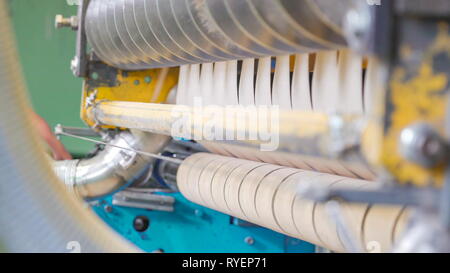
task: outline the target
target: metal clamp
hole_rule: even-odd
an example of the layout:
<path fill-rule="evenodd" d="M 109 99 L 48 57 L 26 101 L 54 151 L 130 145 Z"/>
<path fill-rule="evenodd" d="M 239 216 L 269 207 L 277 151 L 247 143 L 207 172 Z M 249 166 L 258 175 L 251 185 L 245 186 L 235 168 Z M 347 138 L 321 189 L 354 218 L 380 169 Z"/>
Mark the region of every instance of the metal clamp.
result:
<path fill-rule="evenodd" d="M 112 204 L 118 206 L 138 208 L 170 212 L 174 211 L 174 206 L 175 200 L 172 196 L 160 195 L 156 194 L 147 192 L 140 192 L 132 191 L 127 189 L 119 192 L 113 195 Z"/>
<path fill-rule="evenodd" d="M 91 137 L 101 137 L 101 135 L 90 128 L 71 127 L 60 125 L 62 124 L 57 124 L 54 129 L 54 131 L 55 135 L 59 137 L 59 136 L 64 134 L 65 133 L 66 133 L 78 136 Z"/>

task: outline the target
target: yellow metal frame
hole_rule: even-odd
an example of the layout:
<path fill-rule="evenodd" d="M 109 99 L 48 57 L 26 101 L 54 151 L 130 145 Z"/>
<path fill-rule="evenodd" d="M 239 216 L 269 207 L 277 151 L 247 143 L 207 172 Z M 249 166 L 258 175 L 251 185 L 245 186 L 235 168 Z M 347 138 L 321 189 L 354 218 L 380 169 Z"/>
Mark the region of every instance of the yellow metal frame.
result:
<path fill-rule="evenodd" d="M 115 101 L 142 102 L 161 103 L 165 102 L 172 88 L 177 84 L 179 69 L 177 68 L 154 69 L 137 71 L 125 71 L 117 70 L 115 82 L 113 86 L 109 84 L 104 83 L 100 80 L 97 81 L 91 78 L 93 71 L 90 75 L 90 80 L 85 79 L 83 86 L 80 115 L 82 120 L 90 127 L 96 126 L 95 121 L 88 118 L 86 104 L 87 98 L 95 92 L 95 100 L 100 101 L 104 100 Z M 114 128 L 113 126 L 103 125 L 99 124 L 99 128 Z"/>
<path fill-rule="evenodd" d="M 438 56 L 446 56 L 450 59 L 450 29 L 448 24 L 444 22 L 437 25 L 436 36 L 423 53 L 422 64 L 418 67 L 398 66 L 393 70 L 387 95 L 387 101 L 391 110 L 384 113 L 390 120 L 385 125 L 380 161 L 385 168 L 394 176 L 396 181 L 401 184 L 411 184 L 418 187 L 429 186 L 441 187 L 444 181 L 444 172 L 445 166 L 438 166 L 432 169 L 428 169 L 408 161 L 401 157 L 398 150 L 400 133 L 405 128 L 417 122 L 425 122 L 433 126 L 441 135 L 445 136 L 444 127 L 447 121 L 445 121 L 449 98 L 449 85 L 448 72 L 437 72 L 435 61 Z M 399 53 L 401 59 L 416 58 L 409 44 L 402 44 Z"/>

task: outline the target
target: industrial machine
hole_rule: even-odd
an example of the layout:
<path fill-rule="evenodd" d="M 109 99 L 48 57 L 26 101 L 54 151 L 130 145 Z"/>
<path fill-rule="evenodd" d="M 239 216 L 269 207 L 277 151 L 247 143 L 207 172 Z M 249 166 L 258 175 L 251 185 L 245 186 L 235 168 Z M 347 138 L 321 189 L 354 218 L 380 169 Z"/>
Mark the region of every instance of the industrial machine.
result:
<path fill-rule="evenodd" d="M 45 203 L 42 208 L 51 211 L 37 221 L 46 227 L 36 237 L 54 234 L 58 242 L 44 247 L 36 245 L 30 235 L 26 246 L 37 250 L 59 250 L 69 227 L 76 231 L 75 241 L 88 251 L 133 251 L 108 230 L 94 221 L 95 217 L 77 204 L 75 198 L 82 198 L 103 221 L 142 250 L 153 252 L 450 252 L 450 198 L 448 101 L 450 88 L 450 6 L 448 1 L 403 0 L 387 1 L 343 0 L 79 0 L 78 14 L 68 18 L 56 16 L 56 28 L 68 27 L 77 32 L 76 51 L 71 66 L 74 76 L 84 78 L 81 93 L 80 116 L 89 129 L 58 125 L 54 132 L 61 137 L 73 137 L 97 143 L 97 149 L 82 159 L 36 163 L 37 151 L 21 143 L 20 132 L 0 131 L 0 150 L 28 149 L 36 154 L 25 160 L 11 160 L 18 152 L 1 154 L 0 167 L 10 167 L 9 177 L 28 190 L 18 190 L 31 205 Z M 2 40 L 0 53 L 0 77 L 3 87 L 21 88 L 19 81 L 8 69 L 16 64 L 5 52 L 10 50 Z M 31 171 L 22 168 L 33 165 L 34 179 L 43 179 L 58 190 L 30 187 Z M 1 111 L 20 119 L 25 109 L 11 108 L 12 92 Z M 0 201 L 0 218 L 20 209 L 1 203 L 17 202 L 3 197 Z M 2 117 L 2 129 L 21 123 Z M 54 206 L 64 198 L 71 200 L 58 211 Z M 6 240 L 5 246 L 19 251 L 24 248 Z M 57 187 L 61 180 L 68 187 L 68 193 Z M 4 232 L 17 233 L 12 225 L 4 227 Z M 60 181 L 51 176 L 50 165 Z"/>

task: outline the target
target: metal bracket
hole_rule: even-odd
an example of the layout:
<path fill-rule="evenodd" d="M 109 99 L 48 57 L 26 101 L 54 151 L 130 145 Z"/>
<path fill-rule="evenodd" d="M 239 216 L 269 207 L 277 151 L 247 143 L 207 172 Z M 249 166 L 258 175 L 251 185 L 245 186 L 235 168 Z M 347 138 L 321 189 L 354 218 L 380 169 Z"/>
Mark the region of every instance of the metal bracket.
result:
<path fill-rule="evenodd" d="M 81 0 L 78 9 L 78 16 L 77 14 L 78 21 L 77 28 L 76 49 L 76 53 L 75 57 L 71 60 L 71 69 L 73 73 L 76 77 L 87 77 L 88 63 L 86 50 L 87 44 L 87 39 L 85 31 L 85 17 L 88 4 L 90 0 Z"/>
<path fill-rule="evenodd" d="M 123 190 L 113 195 L 112 204 L 118 206 L 138 208 L 154 210 L 161 211 L 174 212 L 174 207 L 175 200 L 172 196 L 160 195 L 156 194 L 147 192 L 138 192 L 127 190 Z"/>
<path fill-rule="evenodd" d="M 431 1 L 427 0 L 399 0 L 395 1 L 396 6 L 396 12 L 403 16 L 410 16 L 431 17 L 450 17 L 450 6 L 448 0 L 435 0 Z"/>
<path fill-rule="evenodd" d="M 311 185 L 309 185 L 300 190 L 302 195 L 317 202 L 325 202 L 336 199 L 354 203 L 386 204 L 391 205 L 418 206 L 432 208 L 436 208 L 439 206 L 440 194 L 440 190 L 432 187 L 424 188 L 420 188 L 405 186 L 384 186 L 377 189 L 369 190 L 358 190 L 336 189 L 323 188 Z"/>
<path fill-rule="evenodd" d="M 71 127 L 65 126 L 60 125 L 62 124 L 57 124 L 54 129 L 55 136 L 59 136 L 65 133 L 66 133 L 79 136 L 90 137 L 101 137 L 101 135 L 90 128 Z"/>

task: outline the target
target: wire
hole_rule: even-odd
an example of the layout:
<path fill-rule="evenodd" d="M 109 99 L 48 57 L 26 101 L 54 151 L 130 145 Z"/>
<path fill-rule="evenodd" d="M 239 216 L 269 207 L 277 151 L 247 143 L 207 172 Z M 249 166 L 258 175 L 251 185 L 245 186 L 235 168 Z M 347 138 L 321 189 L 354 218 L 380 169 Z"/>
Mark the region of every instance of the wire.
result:
<path fill-rule="evenodd" d="M 92 139 L 85 137 L 79 136 L 64 132 L 59 132 L 60 135 L 63 135 L 83 140 L 95 143 L 110 146 L 121 149 L 130 151 L 135 152 L 139 154 L 158 159 L 172 162 L 178 164 L 182 164 L 183 160 L 171 157 L 164 156 L 156 154 L 146 152 L 133 149 L 112 144 L 102 141 Z"/>

